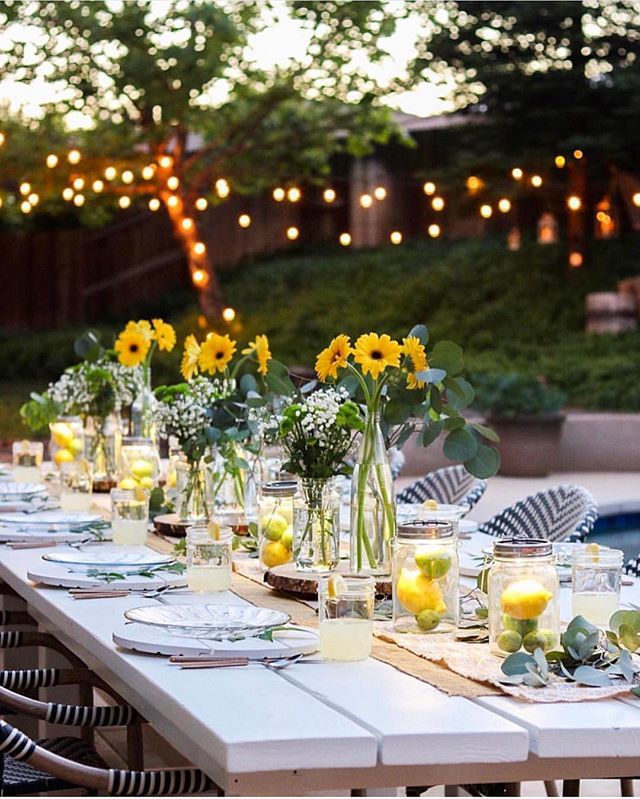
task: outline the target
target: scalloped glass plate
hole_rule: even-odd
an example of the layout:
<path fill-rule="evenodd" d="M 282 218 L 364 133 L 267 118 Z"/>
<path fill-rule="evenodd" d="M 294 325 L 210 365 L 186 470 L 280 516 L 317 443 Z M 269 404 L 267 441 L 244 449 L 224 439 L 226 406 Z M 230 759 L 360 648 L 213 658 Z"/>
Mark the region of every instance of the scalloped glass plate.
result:
<path fill-rule="evenodd" d="M 46 486 L 41 484 L 21 483 L 10 481 L 0 482 L 0 500 L 5 501 L 11 499 L 21 499 L 33 497 L 45 494 L 47 490 Z"/>
<path fill-rule="evenodd" d="M 127 620 L 166 629 L 170 633 L 176 635 L 222 641 L 227 640 L 233 641 L 257 636 L 268 630 L 288 623 L 292 617 L 282 612 L 253 606 L 199 604 L 146 606 L 125 610 L 124 615 Z"/>
<path fill-rule="evenodd" d="M 81 531 L 88 527 L 103 522 L 102 517 L 97 513 L 71 512 L 59 510 L 44 511 L 25 513 L 21 512 L 5 513 L 0 513 L 0 524 L 12 527 L 47 530 L 52 532 L 59 531 Z"/>
<path fill-rule="evenodd" d="M 84 572 L 95 569 L 118 572 L 125 574 L 161 566 L 166 566 L 174 562 L 174 557 L 161 555 L 146 547 L 119 547 L 100 544 L 100 548 L 62 550 L 44 554 L 42 558 L 47 561 L 66 567 L 71 571 L 78 572 Z"/>

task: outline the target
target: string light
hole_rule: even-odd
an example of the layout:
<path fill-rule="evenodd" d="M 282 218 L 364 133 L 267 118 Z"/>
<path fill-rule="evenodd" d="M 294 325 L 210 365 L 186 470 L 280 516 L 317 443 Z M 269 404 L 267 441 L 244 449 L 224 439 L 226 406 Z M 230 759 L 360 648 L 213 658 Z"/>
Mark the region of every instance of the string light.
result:
<path fill-rule="evenodd" d="M 80 194 L 76 194 L 73 200 L 75 206 L 80 207 L 84 205 L 85 199 L 84 195 Z M 126 198 L 121 198 L 124 199 Z"/>
<path fill-rule="evenodd" d="M 57 165 L 59 160 L 57 155 L 53 154 L 49 154 L 46 158 L 46 166 L 49 168 L 55 168 Z"/>
<path fill-rule="evenodd" d="M 26 214 L 31 213 L 29 212 L 33 209 L 30 203 L 26 200 L 21 203 L 20 207 L 22 212 Z"/>
<path fill-rule="evenodd" d="M 39 201 L 39 196 L 38 194 L 34 192 L 29 195 L 27 199 L 28 199 L 29 203 L 33 206 L 37 205 Z"/>
<path fill-rule="evenodd" d="M 436 190 L 436 185 L 433 181 L 428 181 L 423 184 L 423 190 L 426 195 L 430 196 L 434 194 Z"/>
<path fill-rule="evenodd" d="M 637 207 L 640 207 L 640 192 L 637 192 L 633 194 L 632 199 L 633 204 Z"/>
<path fill-rule="evenodd" d="M 130 207 L 131 203 L 131 198 L 127 196 L 122 196 L 121 198 L 120 196 L 118 203 L 120 208 L 122 209 L 126 209 Z"/>
<path fill-rule="evenodd" d="M 148 206 L 150 210 L 155 212 L 155 211 L 159 210 L 161 204 L 159 199 L 157 198 L 153 198 L 149 200 Z"/>
<path fill-rule="evenodd" d="M 472 175 L 467 179 L 466 184 L 467 189 L 471 192 L 477 191 L 482 187 L 483 183 L 477 176 Z"/>
<path fill-rule="evenodd" d="M 155 170 L 152 165 L 147 165 L 141 170 L 141 174 L 144 180 L 149 180 L 153 178 Z"/>
<path fill-rule="evenodd" d="M 68 187 L 66 187 L 62 192 L 62 196 L 65 201 L 70 201 L 73 197 L 74 193 L 72 188 Z"/>
<path fill-rule="evenodd" d="M 94 180 L 92 184 L 92 189 L 95 193 L 99 193 L 103 191 L 104 187 L 104 185 L 103 181 L 98 179 L 99 180 Z"/>
<path fill-rule="evenodd" d="M 4 145 L 6 138 L 4 133 L 0 132 L 0 146 Z"/>
<path fill-rule="evenodd" d="M 183 231 L 188 232 L 194 228 L 194 221 L 192 218 L 186 217 L 182 219 L 180 224 Z"/>
<path fill-rule="evenodd" d="M 4 207 L 3 206 L 4 202 L 1 196 L 0 199 L 0 208 Z"/>
<path fill-rule="evenodd" d="M 442 211 L 445 206 L 445 201 L 441 196 L 437 196 L 432 199 L 431 204 L 432 208 L 436 211 Z"/>
<path fill-rule="evenodd" d="M 517 180 L 521 180 L 524 174 L 522 169 L 518 167 L 516 167 L 511 170 L 511 174 L 514 179 Z"/>
<path fill-rule="evenodd" d="M 170 208 L 176 208 L 179 204 L 179 198 L 175 195 L 170 195 L 167 200 L 167 206 Z"/>
<path fill-rule="evenodd" d="M 511 201 L 507 198 L 501 198 L 498 203 L 498 208 L 501 213 L 508 213 L 511 209 Z"/>
<path fill-rule="evenodd" d="M 80 151 L 76 149 L 72 149 L 68 154 L 67 158 L 69 163 L 74 165 L 78 163 L 81 159 L 81 155 Z"/>
<path fill-rule="evenodd" d="M 27 182 L 24 182 L 20 184 L 19 189 L 20 194 L 24 196 L 28 195 L 31 191 L 31 184 Z"/>
<path fill-rule="evenodd" d="M 197 210 L 202 211 L 206 210 L 208 203 L 207 199 L 203 197 L 198 197 L 195 202 L 195 206 Z"/>
<path fill-rule="evenodd" d="M 173 162 L 173 158 L 168 155 L 164 155 L 160 157 L 158 162 L 161 168 L 168 169 L 172 166 Z"/>
<path fill-rule="evenodd" d="M 285 191 L 282 187 L 278 187 L 273 190 L 272 196 L 275 201 L 280 202 L 284 200 L 286 195 Z"/>
<path fill-rule="evenodd" d="M 287 193 L 287 198 L 290 202 L 294 203 L 298 202 L 301 198 L 301 192 L 299 188 L 295 187 L 291 187 Z"/>
<path fill-rule="evenodd" d="M 286 234 L 288 239 L 292 241 L 294 241 L 298 239 L 299 235 L 299 231 L 297 227 L 293 226 L 292 226 L 287 229 Z"/>
<path fill-rule="evenodd" d="M 339 242 L 341 246 L 347 247 L 351 244 L 352 240 L 351 235 L 347 232 L 342 232 L 339 237 Z"/>
<path fill-rule="evenodd" d="M 569 256 L 569 266 L 573 268 L 578 268 L 582 266 L 584 261 L 584 258 L 582 253 L 578 251 L 572 251 Z"/>
<path fill-rule="evenodd" d="M 223 320 L 229 323 L 235 320 L 236 315 L 236 311 L 231 307 L 225 307 L 222 312 L 222 316 Z"/>
<path fill-rule="evenodd" d="M 434 224 L 429 225 L 428 230 L 428 235 L 432 238 L 438 238 L 441 233 L 441 229 L 439 225 L 434 223 Z"/>
<path fill-rule="evenodd" d="M 218 178 L 215 183 L 215 190 L 218 196 L 222 199 L 224 199 L 229 196 L 230 192 L 230 188 L 227 180 L 223 178 Z"/>
<path fill-rule="evenodd" d="M 582 150 L 578 149 L 574 150 L 573 155 L 576 160 L 578 160 L 582 159 L 584 154 Z"/>
<path fill-rule="evenodd" d="M 483 204 L 479 210 L 480 214 L 484 219 L 488 219 L 492 216 L 493 212 L 492 206 L 488 204 Z"/>
<path fill-rule="evenodd" d="M 203 256 L 206 251 L 206 247 L 204 243 L 200 241 L 194 243 L 192 250 L 193 254 L 197 256 Z"/>
<path fill-rule="evenodd" d="M 243 228 L 248 228 L 251 223 L 251 218 L 249 214 L 241 214 L 238 218 L 238 224 Z"/>
<path fill-rule="evenodd" d="M 111 181 L 115 179 L 117 175 L 117 171 L 115 167 L 111 166 L 107 166 L 104 171 L 104 175 L 107 180 Z"/>
<path fill-rule="evenodd" d="M 168 178 L 167 183 L 167 187 L 171 190 L 176 190 L 178 187 L 180 183 L 179 178 L 176 176 L 172 176 Z"/>
<path fill-rule="evenodd" d="M 399 231 L 392 231 L 390 235 L 390 240 L 392 244 L 397 245 L 401 244 L 401 243 L 403 239 L 402 233 Z"/>
<path fill-rule="evenodd" d="M 73 188 L 77 191 L 79 191 L 83 189 L 84 188 L 85 182 L 83 178 L 79 177 L 75 179 L 74 179 L 72 183 Z"/>
<path fill-rule="evenodd" d="M 567 205 L 570 210 L 574 211 L 578 211 L 582 206 L 582 201 L 579 196 L 575 195 L 570 195 L 567 199 Z"/>
<path fill-rule="evenodd" d="M 387 194 L 386 189 L 382 186 L 377 186 L 374 190 L 374 196 L 376 200 L 382 201 L 386 198 Z"/>
<path fill-rule="evenodd" d="M 533 187 L 538 188 L 541 186 L 543 181 L 541 176 L 536 174 L 531 177 L 530 182 Z"/>
<path fill-rule="evenodd" d="M 192 274 L 192 279 L 193 283 L 197 286 L 205 286 L 208 282 L 208 275 L 206 271 L 202 269 L 195 269 Z"/>
<path fill-rule="evenodd" d="M 367 209 L 371 207 L 373 202 L 373 199 L 370 194 L 365 193 L 360 196 L 359 200 L 361 207 Z"/>
<path fill-rule="evenodd" d="M 561 155 L 557 155 L 555 158 L 555 164 L 557 168 L 562 168 L 564 167 L 566 163 L 566 159 L 565 157 Z"/>
<path fill-rule="evenodd" d="M 132 171 L 130 170 L 126 170 L 122 172 L 121 178 L 123 183 L 128 184 L 132 183 L 134 179 L 134 175 Z"/>
<path fill-rule="evenodd" d="M 335 190 L 331 188 L 326 188 L 323 193 L 323 198 L 326 203 L 333 203 L 336 198 L 336 194 Z"/>

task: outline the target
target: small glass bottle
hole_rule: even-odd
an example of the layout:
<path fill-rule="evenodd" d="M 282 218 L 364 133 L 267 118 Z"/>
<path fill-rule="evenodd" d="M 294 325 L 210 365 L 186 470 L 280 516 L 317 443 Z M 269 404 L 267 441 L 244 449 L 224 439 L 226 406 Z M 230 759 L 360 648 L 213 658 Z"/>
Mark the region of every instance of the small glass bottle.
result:
<path fill-rule="evenodd" d="M 523 650 L 532 653 L 538 648 L 548 651 L 556 648 L 559 643 L 559 608 L 558 604 L 559 582 L 551 543 L 543 539 L 508 538 L 495 541 L 493 548 L 493 559 L 488 578 L 489 626 L 490 649 L 494 654 L 504 657 L 511 653 Z"/>
<path fill-rule="evenodd" d="M 459 616 L 459 567 L 457 546 L 458 542 L 452 522 L 446 521 L 424 521 L 416 520 L 398 527 L 393 554 L 393 623 L 395 631 L 413 633 L 434 633 L 449 632 L 457 628 Z"/>
<path fill-rule="evenodd" d="M 266 569 L 285 564 L 292 560 L 293 552 L 293 523 L 294 501 L 298 488 L 297 482 L 293 480 L 279 480 L 262 484 L 259 501 L 258 524 L 258 539 L 260 563 Z"/>
<path fill-rule="evenodd" d="M 199 593 L 209 593 L 228 590 L 231 586 L 232 574 L 232 530 L 227 527 L 222 527 L 214 521 L 207 524 L 195 525 L 187 529 L 187 569 L 186 574 L 188 587 L 193 591 Z"/>
<path fill-rule="evenodd" d="M 157 486 L 160 469 L 160 460 L 158 450 L 153 440 L 140 437 L 123 437 L 118 466 L 118 487 L 132 489 L 138 486 L 150 490 Z"/>
<path fill-rule="evenodd" d="M 607 629 L 610 618 L 619 608 L 621 580 L 624 555 L 623 551 L 601 547 L 597 545 L 588 545 L 575 548 L 572 561 L 572 616 L 581 615 L 594 625 Z"/>
<path fill-rule="evenodd" d="M 327 660 L 346 661 L 358 661 L 370 657 L 372 646 L 374 605 L 375 599 L 375 582 L 373 577 L 364 575 L 342 575 L 334 574 L 321 576 L 318 581 L 320 655 Z"/>

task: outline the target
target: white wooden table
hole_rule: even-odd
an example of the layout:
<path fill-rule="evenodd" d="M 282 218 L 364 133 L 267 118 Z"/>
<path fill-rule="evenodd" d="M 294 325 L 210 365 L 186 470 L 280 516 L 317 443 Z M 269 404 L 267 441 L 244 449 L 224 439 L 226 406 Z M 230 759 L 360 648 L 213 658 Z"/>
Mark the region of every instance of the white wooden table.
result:
<path fill-rule="evenodd" d="M 169 665 L 166 658 L 121 651 L 112 644 L 112 632 L 123 629 L 123 610 L 146 603 L 191 601 L 185 595 L 143 599 L 137 596 L 76 602 L 64 590 L 34 586 L 26 578 L 27 568 L 37 562 L 46 549 L 12 551 L 0 547 L 0 578 L 10 584 L 26 601 L 32 614 L 85 660 L 87 664 L 141 712 L 172 745 L 197 766 L 203 769 L 229 794 L 288 794 L 337 789 L 563 778 L 632 776 L 640 771 L 640 701 L 614 700 L 583 704 L 530 705 L 504 697 L 490 697 L 474 700 L 447 696 L 433 687 L 374 659 L 359 663 L 298 664 L 274 673 L 257 664 L 245 668 L 185 671 Z M 639 588 L 624 588 L 624 600 L 640 601 Z M 236 596 L 220 594 L 216 602 L 242 602 Z"/>

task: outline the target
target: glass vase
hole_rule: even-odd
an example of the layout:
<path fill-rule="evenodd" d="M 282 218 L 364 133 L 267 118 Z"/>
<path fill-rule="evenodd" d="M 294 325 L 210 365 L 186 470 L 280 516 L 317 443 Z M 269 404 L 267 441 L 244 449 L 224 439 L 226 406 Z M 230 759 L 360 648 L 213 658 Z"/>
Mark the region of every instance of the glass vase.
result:
<path fill-rule="evenodd" d="M 392 475 L 380 423 L 379 413 L 368 413 L 355 466 L 352 475 L 350 510 L 350 567 L 352 572 L 376 575 L 391 575 L 391 542 L 395 534 L 395 507 Z"/>
<path fill-rule="evenodd" d="M 197 522 L 208 521 L 210 517 L 210 504 L 212 500 L 213 486 L 211 469 L 202 459 L 193 461 L 181 457 L 176 466 L 176 511 L 180 521 Z"/>
<path fill-rule="evenodd" d="M 85 457 L 92 466 L 94 484 L 110 484 L 115 481 L 120 453 L 121 437 L 121 432 L 119 419 L 114 413 L 105 418 L 93 417 L 87 417 L 84 432 L 84 441 Z"/>
<path fill-rule="evenodd" d="M 140 367 L 141 375 L 141 383 L 139 392 L 131 407 L 131 436 L 149 439 L 156 441 L 156 427 L 154 413 L 156 402 L 151 383 L 151 372 L 150 365 L 144 364 Z"/>
<path fill-rule="evenodd" d="M 334 478 L 303 479 L 301 481 L 301 491 L 294 501 L 293 522 L 293 546 L 296 569 L 300 571 L 327 572 L 336 568 L 339 561 L 340 527 L 340 500 Z"/>

